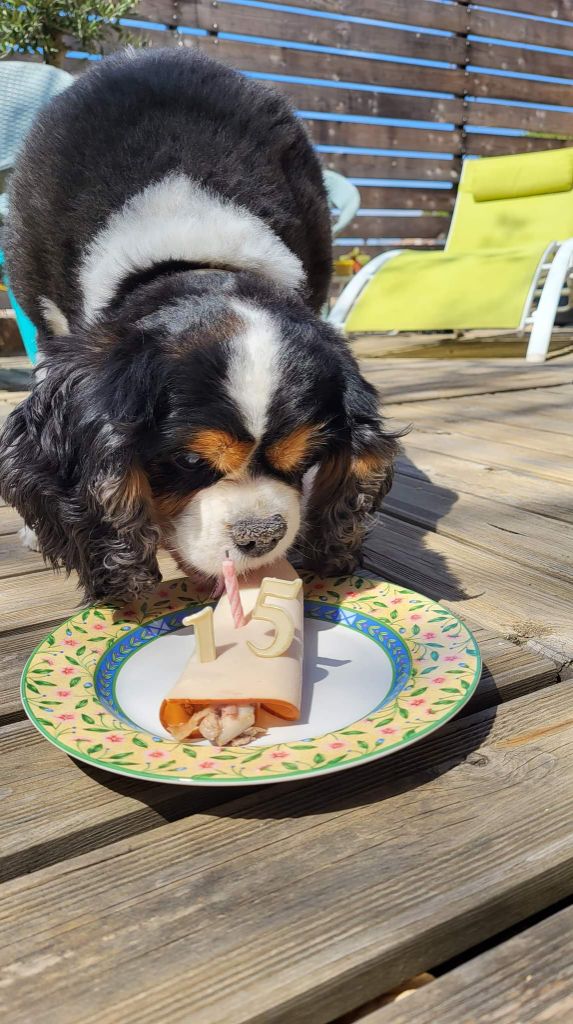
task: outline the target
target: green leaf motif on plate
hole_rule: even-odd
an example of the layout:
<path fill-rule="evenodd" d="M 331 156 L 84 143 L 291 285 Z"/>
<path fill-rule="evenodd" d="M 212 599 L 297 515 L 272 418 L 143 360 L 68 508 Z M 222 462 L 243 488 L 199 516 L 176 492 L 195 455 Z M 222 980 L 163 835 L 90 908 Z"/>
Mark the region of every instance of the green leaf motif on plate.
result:
<path fill-rule="evenodd" d="M 143 748 L 147 748 L 148 744 L 137 736 L 136 736 L 132 738 L 132 743 L 136 746 Z"/>
<path fill-rule="evenodd" d="M 99 752 L 104 749 L 102 744 L 97 744 L 87 748 L 87 753 L 90 754 L 94 754 Z"/>
<path fill-rule="evenodd" d="M 81 717 L 84 722 L 91 725 L 95 724 L 95 719 L 84 713 L 82 713 Z M 106 729 L 102 730 L 100 731 L 109 731 Z"/>

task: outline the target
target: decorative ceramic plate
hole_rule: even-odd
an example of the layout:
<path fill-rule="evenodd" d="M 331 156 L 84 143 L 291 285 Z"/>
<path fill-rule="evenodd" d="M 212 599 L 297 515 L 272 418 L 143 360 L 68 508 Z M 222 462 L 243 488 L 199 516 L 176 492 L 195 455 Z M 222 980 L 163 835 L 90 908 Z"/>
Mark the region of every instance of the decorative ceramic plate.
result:
<path fill-rule="evenodd" d="M 64 752 L 80 760 L 115 773 L 157 781 L 197 785 L 259 784 L 334 772 L 390 754 L 440 727 L 461 709 L 473 693 L 480 677 L 481 661 L 476 641 L 466 626 L 442 606 L 407 589 L 386 582 L 357 576 L 334 579 L 307 578 L 305 588 L 304 700 L 300 722 L 290 726 L 280 722 L 265 735 L 246 747 L 220 749 L 204 741 L 177 743 L 160 726 L 158 711 L 162 699 L 173 685 L 194 648 L 193 628 L 182 628 L 182 618 L 208 603 L 206 595 L 186 579 L 162 584 L 150 599 L 130 608 L 93 607 L 76 614 L 46 637 L 29 659 L 22 678 L 22 699 L 28 716 L 39 731 Z"/>

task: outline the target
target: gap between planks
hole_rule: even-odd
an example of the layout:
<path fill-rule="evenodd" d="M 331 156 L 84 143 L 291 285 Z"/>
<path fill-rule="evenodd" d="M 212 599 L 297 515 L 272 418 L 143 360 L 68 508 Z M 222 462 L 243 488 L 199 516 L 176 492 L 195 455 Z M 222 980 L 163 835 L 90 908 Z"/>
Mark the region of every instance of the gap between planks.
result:
<path fill-rule="evenodd" d="M 573 871 L 573 838 L 565 809 L 573 781 L 573 725 L 564 715 L 573 688 L 563 683 L 544 694 L 542 722 L 536 694 L 452 723 L 433 737 L 392 758 L 324 780 L 263 790 L 201 814 L 6 883 L 2 890 L 0 962 L 4 967 L 2 997 L 12 1024 L 26 1024 L 39 1015 L 46 1024 L 151 1024 L 159 1016 L 184 1023 L 192 1005 L 194 1024 L 233 1019 L 234 1024 L 324 1024 L 438 962 L 443 962 L 568 895 Z"/>
<path fill-rule="evenodd" d="M 425 987 L 390 1005 L 352 1018 L 358 1024 L 475 1024 L 489 1022 L 501 1024 L 562 1024 L 571 1019 L 573 1008 L 573 907 L 569 906 L 436 979 Z"/>

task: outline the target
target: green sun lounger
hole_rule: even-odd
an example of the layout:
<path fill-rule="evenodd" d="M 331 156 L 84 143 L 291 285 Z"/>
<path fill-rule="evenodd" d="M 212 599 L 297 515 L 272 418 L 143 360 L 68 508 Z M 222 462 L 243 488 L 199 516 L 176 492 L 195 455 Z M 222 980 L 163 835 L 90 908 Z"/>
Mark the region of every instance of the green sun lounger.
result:
<path fill-rule="evenodd" d="M 389 251 L 374 258 L 349 282 L 331 311 L 330 321 L 344 327 L 347 333 L 473 329 L 510 329 L 522 331 L 532 327 L 526 358 L 536 362 L 545 360 L 558 308 L 561 313 L 570 302 L 570 279 L 573 272 L 573 147 L 536 153 L 465 161 L 456 205 L 445 249 L 439 252 Z"/>

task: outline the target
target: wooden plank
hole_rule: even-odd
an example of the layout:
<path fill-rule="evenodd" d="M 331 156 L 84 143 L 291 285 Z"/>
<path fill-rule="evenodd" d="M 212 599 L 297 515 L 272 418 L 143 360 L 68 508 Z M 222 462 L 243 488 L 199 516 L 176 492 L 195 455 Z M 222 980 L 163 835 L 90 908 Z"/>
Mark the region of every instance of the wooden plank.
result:
<path fill-rule="evenodd" d="M 507 155 L 515 153 L 534 152 L 560 148 L 569 144 L 568 140 L 493 135 L 468 132 L 466 136 L 466 151 L 468 155 L 487 156 Z"/>
<path fill-rule="evenodd" d="M 27 577 L 16 577 L 0 580 L 0 635 L 14 628 L 19 629 L 69 617 L 84 606 L 74 574 L 68 579 L 49 570 L 46 570 L 39 575 L 33 574 Z M 182 575 L 168 553 L 160 552 L 159 563 L 164 579 L 175 578 Z"/>
<path fill-rule="evenodd" d="M 518 13 L 538 15 L 540 13 L 539 0 L 480 0 L 480 6 L 497 8 Z M 550 0 L 544 5 L 543 16 L 548 17 L 573 21 L 573 0 Z M 462 4 L 468 4 L 474 0 L 458 0 Z"/>
<path fill-rule="evenodd" d="M 398 217 L 379 215 L 372 216 L 358 216 L 344 229 L 344 233 L 349 237 L 357 236 L 365 238 L 376 238 L 380 237 L 445 239 L 449 226 L 450 220 L 449 216 L 432 215 L 411 217 Z"/>
<path fill-rule="evenodd" d="M 388 88 L 402 88 L 448 92 L 464 95 L 464 71 L 460 68 L 439 68 L 408 65 L 372 60 L 365 57 L 326 53 L 322 54 L 289 48 L 234 41 L 213 36 L 200 41 L 200 48 L 219 60 L 242 71 L 275 73 L 283 75 L 308 77 L 381 86 Z"/>
<path fill-rule="evenodd" d="M 303 0 L 282 0 L 283 4 L 295 6 L 317 11 L 325 11 L 343 17 L 349 15 L 376 20 L 404 23 L 406 19 L 402 0 Z M 407 24 L 460 33 L 464 32 L 468 21 L 466 13 L 455 5 L 439 5 L 429 0 L 410 0 L 407 15 Z"/>
<path fill-rule="evenodd" d="M 92 770 L 65 756 L 42 737 L 27 720 L 4 726 L 0 731 L 0 749 L 5 777 L 11 781 L 10 790 L 3 793 L 1 833 L 0 877 L 3 881 L 100 847 L 114 841 L 159 827 L 167 820 L 175 820 L 231 798 L 232 788 L 206 789 L 156 784 L 117 776 L 101 770 Z"/>
<path fill-rule="evenodd" d="M 421 410 L 419 404 L 400 407 L 404 416 L 417 414 L 416 429 L 434 429 L 438 432 L 461 434 L 490 441 L 497 441 L 545 454 L 549 466 L 558 460 L 562 464 L 569 467 L 573 466 L 573 445 L 564 443 L 562 435 L 572 428 L 569 420 L 563 422 L 563 429 L 558 433 L 547 428 L 539 432 L 532 423 L 511 424 L 504 418 L 496 418 L 491 406 L 485 406 L 481 413 L 461 409 L 461 403 L 457 402 L 453 409 L 443 402 L 438 409 L 438 403 L 432 403 L 430 409 L 425 402 Z"/>
<path fill-rule="evenodd" d="M 146 20 L 175 27 L 180 22 L 177 0 L 139 0 L 134 5 L 134 11 L 125 17 L 130 17 L 136 20 Z M 192 27 L 192 21 L 189 27 Z"/>
<path fill-rule="evenodd" d="M 433 129 L 425 129 L 341 122 L 303 118 L 315 143 L 378 149 L 399 149 L 409 151 L 428 152 L 443 154 L 459 154 L 461 150 L 461 134 L 457 131 L 441 131 L 438 125 Z"/>
<path fill-rule="evenodd" d="M 469 10 L 469 30 L 471 34 L 510 41 L 526 45 L 538 45 L 560 49 L 565 49 L 573 36 L 573 24 L 568 37 L 567 29 L 562 26 L 543 19 L 521 18 L 492 11 L 481 10 L 479 6 L 472 6 Z M 546 52 L 546 75 L 557 74 L 553 69 L 554 54 Z M 538 6 L 536 13 L 541 13 Z"/>
<path fill-rule="evenodd" d="M 17 534 L 0 536 L 0 580 L 6 580 L 12 577 L 34 574 L 45 571 L 45 564 L 41 555 L 23 546 Z M 32 581 L 30 585 L 35 587 L 36 583 Z"/>
<path fill-rule="evenodd" d="M 561 665 L 566 665 L 573 661 L 573 630 L 570 611 L 573 600 L 573 585 L 547 576 L 545 572 L 522 564 L 518 569 L 514 562 L 495 553 L 474 547 L 469 551 L 465 543 L 396 519 L 383 513 L 379 526 L 370 535 L 365 545 L 363 559 L 365 568 L 441 601 L 460 617 L 470 615 L 509 638 L 527 643 Z"/>
<path fill-rule="evenodd" d="M 52 622 L 46 621 L 38 626 L 19 629 L 15 628 L 0 636 L 0 726 L 24 718 L 24 713 L 20 698 L 20 680 L 23 669 L 29 656 L 44 637 L 61 620 L 57 619 Z"/>
<path fill-rule="evenodd" d="M 570 388 L 542 388 L 524 396 L 520 391 L 480 396 L 479 402 L 472 405 L 471 419 L 481 419 L 521 429 L 527 439 L 531 438 L 540 443 L 539 433 L 564 434 L 570 437 L 573 430 L 573 394 Z M 462 399 L 440 399 L 419 404 L 390 406 L 385 408 L 385 413 L 391 416 L 396 415 L 404 421 L 421 422 L 427 417 L 437 415 L 446 418 L 451 416 L 464 418 L 467 414 L 467 403 Z M 563 444 L 560 438 L 554 437 L 554 451 Z"/>
<path fill-rule="evenodd" d="M 570 486 L 573 482 L 573 461 L 565 455 L 557 454 L 550 460 L 545 454 L 528 447 L 504 442 L 502 428 L 490 424 L 492 435 L 497 434 L 500 440 L 484 439 L 478 435 L 487 433 L 485 427 L 481 431 L 477 426 L 466 428 L 462 422 L 449 430 L 444 426 L 429 427 L 417 427 L 412 439 L 417 447 L 442 453 L 456 454 L 469 463 L 487 464 L 496 467 L 509 468 L 520 473 L 562 483 Z"/>
<path fill-rule="evenodd" d="M 475 126 L 509 128 L 517 128 L 529 131 L 555 133 L 573 139 L 573 113 L 564 112 L 540 108 L 520 107 L 500 104 L 471 102 L 467 106 L 467 124 Z"/>
<path fill-rule="evenodd" d="M 384 504 L 384 511 L 402 520 L 461 541 L 470 548 L 475 547 L 500 555 L 519 564 L 527 565 L 573 584 L 573 523 L 558 522 L 515 508 L 508 509 L 506 504 L 484 497 L 459 493 L 439 485 L 437 481 L 399 474 Z"/>
<path fill-rule="evenodd" d="M 324 153 L 320 156 L 324 165 L 349 177 L 393 178 L 407 180 L 449 181 L 455 183 L 459 177 L 459 169 L 455 161 L 435 160 L 430 158 L 390 157 L 355 154 Z"/>
<path fill-rule="evenodd" d="M 455 202 L 455 190 L 390 187 L 373 187 L 361 185 L 359 189 L 364 207 L 371 209 L 393 209 L 418 210 L 448 212 L 453 210 Z"/>
<path fill-rule="evenodd" d="M 209 814 L 197 815 L 11 881 L 3 886 L 1 959 L 4 967 L 3 1008 L 13 1024 L 41 1018 L 45 1024 L 144 1024 L 160 1017 L 185 1021 L 192 1005 L 194 1024 L 230 1019 L 239 1024 L 324 1024 L 423 969 L 447 959 L 568 895 L 573 867 L 573 841 L 567 809 L 573 778 L 573 725 L 570 714 L 571 687 L 561 684 L 545 691 L 542 721 L 536 694 L 460 720 L 403 753 L 373 765 L 285 790 L 273 787 L 230 803 Z M 335 893 L 344 893 L 344 927 Z"/>
<path fill-rule="evenodd" d="M 567 78 L 571 78 L 571 58 L 567 56 L 522 48 L 506 46 L 499 44 L 470 41 L 468 45 L 468 64 L 475 66 L 519 72 L 523 74 L 533 74 Z"/>
<path fill-rule="evenodd" d="M 265 7 L 264 13 L 255 8 L 221 3 L 214 7 L 210 0 L 180 0 L 181 24 L 195 24 L 210 32 L 223 32 L 346 49 L 409 57 L 414 61 L 419 58 L 462 64 L 465 60 L 465 40 L 457 36 L 430 35 L 422 30 L 413 32 L 349 21 L 343 16 L 338 20 L 291 14 Z M 196 22 L 188 20 L 188 11 L 196 11 Z M 321 57 L 317 53 L 317 65 Z"/>
<path fill-rule="evenodd" d="M 464 457 L 462 445 L 458 454 L 432 451 L 417 447 L 414 438 L 406 438 L 403 442 L 406 457 L 401 462 L 401 471 L 411 476 L 423 479 L 431 479 L 437 486 L 461 493 L 486 497 L 503 503 L 512 509 L 516 508 L 560 522 L 573 523 L 573 511 L 570 498 L 570 486 L 528 475 L 525 479 L 521 473 L 510 469 L 494 467 L 486 459 L 481 463 L 472 462 L 470 467 Z"/>
<path fill-rule="evenodd" d="M 382 398 L 388 403 L 419 401 L 439 398 L 533 389 L 563 385 L 570 386 L 572 374 L 573 361 L 570 356 L 558 361 L 533 366 L 520 359 L 461 360 L 453 362 L 430 361 L 422 359 L 401 360 L 397 359 L 389 360 L 369 359 L 361 365 L 370 380 L 380 388 Z"/>
<path fill-rule="evenodd" d="M 524 78 L 514 78 L 497 75 L 470 73 L 467 80 L 467 90 L 470 96 L 488 97 L 560 105 L 573 106 L 573 78 L 570 85 L 558 84 L 550 82 L 539 82 Z"/>
<path fill-rule="evenodd" d="M 443 243 L 432 240 L 410 238 L 412 239 L 392 239 L 388 242 L 383 244 L 369 244 L 361 240 L 358 244 L 361 253 L 366 254 L 373 257 L 382 252 L 397 249 L 404 249 L 416 251 L 433 251 L 443 249 Z M 341 244 L 336 242 L 333 251 L 335 258 L 354 247 L 354 243 L 349 244 L 344 242 Z"/>
<path fill-rule="evenodd" d="M 409 995 L 406 1002 L 402 1000 L 360 1017 L 360 1024 L 444 1024 L 476 1024 L 494 1020 L 497 1024 L 561 1024 L 569 1018 L 573 1001 L 573 907 L 567 907 L 437 979 L 429 985 Z"/>
<path fill-rule="evenodd" d="M 422 97 L 398 94 L 397 95 L 316 85 L 309 85 L 278 81 L 273 83 L 273 87 L 285 94 L 297 109 L 334 115 L 339 114 L 361 117 L 370 117 L 458 123 L 461 119 L 463 110 L 463 100 L 459 98 L 451 99 Z"/>
<path fill-rule="evenodd" d="M 15 510 L 3 504 L 0 510 L 0 536 L 4 536 L 16 533 L 23 526 L 23 521 L 21 517 Z"/>

